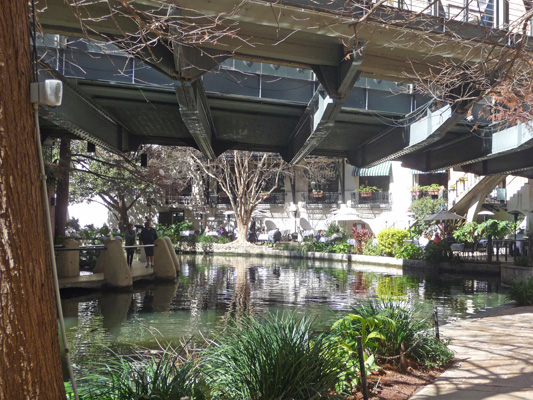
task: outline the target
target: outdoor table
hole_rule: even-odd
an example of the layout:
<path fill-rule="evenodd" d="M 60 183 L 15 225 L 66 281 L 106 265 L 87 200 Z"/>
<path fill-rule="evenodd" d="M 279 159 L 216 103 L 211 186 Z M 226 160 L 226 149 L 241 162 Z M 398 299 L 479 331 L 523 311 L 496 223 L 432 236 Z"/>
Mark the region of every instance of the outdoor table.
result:
<path fill-rule="evenodd" d="M 261 233 L 263 234 L 258 235 L 257 240 L 260 241 L 268 241 L 269 239 L 269 235 L 265 233 Z"/>

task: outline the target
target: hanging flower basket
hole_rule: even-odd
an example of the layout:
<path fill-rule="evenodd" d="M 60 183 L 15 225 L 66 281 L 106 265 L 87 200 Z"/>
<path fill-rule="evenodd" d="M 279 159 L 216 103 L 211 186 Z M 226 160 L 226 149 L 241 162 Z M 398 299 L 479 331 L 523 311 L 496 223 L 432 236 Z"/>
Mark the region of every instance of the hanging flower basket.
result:
<path fill-rule="evenodd" d="M 421 196 L 422 194 L 422 190 L 412 190 L 411 193 L 412 195 L 417 196 Z"/>
<path fill-rule="evenodd" d="M 314 192 L 313 194 L 312 192 L 312 197 L 319 198 L 323 197 L 323 192 Z"/>
<path fill-rule="evenodd" d="M 370 197 L 372 196 L 372 192 L 360 192 L 360 197 Z"/>
<path fill-rule="evenodd" d="M 270 194 L 268 193 L 260 193 L 260 195 L 259 195 L 261 199 L 265 199 L 270 197 Z"/>
<path fill-rule="evenodd" d="M 218 193 L 218 197 L 221 198 L 228 198 L 228 195 L 226 194 L 227 193 L 222 192 Z"/>
<path fill-rule="evenodd" d="M 428 190 L 428 194 L 434 196 L 432 195 L 437 195 L 439 194 L 439 190 Z"/>

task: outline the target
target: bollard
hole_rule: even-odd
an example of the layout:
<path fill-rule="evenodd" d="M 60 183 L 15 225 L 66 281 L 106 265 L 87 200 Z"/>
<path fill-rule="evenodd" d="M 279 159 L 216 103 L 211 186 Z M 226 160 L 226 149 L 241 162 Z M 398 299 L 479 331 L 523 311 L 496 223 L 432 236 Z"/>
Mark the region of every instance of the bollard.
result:
<path fill-rule="evenodd" d="M 106 285 L 114 287 L 131 287 L 133 284 L 132 274 L 130 269 L 127 264 L 126 257 L 122 247 L 122 242 L 114 239 L 107 239 L 105 242 L 106 250 L 101 251 L 97 264 L 103 265 L 104 279 Z"/>
<path fill-rule="evenodd" d="M 80 260 L 79 251 L 71 251 L 57 252 L 57 256 L 56 260 L 58 278 L 76 277 L 79 276 L 79 266 Z M 80 242 L 72 239 L 66 239 L 64 243 L 64 249 L 79 249 L 80 245 Z"/>
<path fill-rule="evenodd" d="M 180 270 L 180 266 L 179 261 L 177 257 L 176 252 L 172 243 L 169 237 L 164 237 L 165 241 L 167 245 L 176 270 L 178 273 Z"/>
<path fill-rule="evenodd" d="M 154 255 L 154 274 L 156 279 L 165 280 L 175 280 L 177 277 L 176 269 L 171 255 L 167 244 L 165 238 L 159 238 L 155 240 Z"/>
<path fill-rule="evenodd" d="M 437 339 L 440 340 L 439 328 L 438 315 L 437 307 L 434 307 L 434 314 L 435 330 L 435 334 Z"/>
<path fill-rule="evenodd" d="M 362 341 L 361 335 L 356 337 L 359 361 L 360 365 L 361 381 L 362 388 L 364 400 L 368 400 L 368 392 L 366 376 L 366 372 L 364 360 L 364 355 Z"/>

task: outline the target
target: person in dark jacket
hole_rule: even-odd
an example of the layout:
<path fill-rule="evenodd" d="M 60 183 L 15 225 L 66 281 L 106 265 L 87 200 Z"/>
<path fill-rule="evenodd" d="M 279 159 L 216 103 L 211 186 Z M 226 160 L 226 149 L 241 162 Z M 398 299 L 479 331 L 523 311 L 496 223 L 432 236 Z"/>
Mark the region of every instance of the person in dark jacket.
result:
<path fill-rule="evenodd" d="M 273 235 L 273 242 L 276 243 L 281 241 L 282 234 L 281 233 L 279 229 L 280 228 L 276 228 L 276 229 Z"/>
<path fill-rule="evenodd" d="M 158 236 L 156 230 L 151 226 L 151 222 L 148 220 L 145 224 L 145 226 L 139 235 L 140 242 L 144 245 L 153 245 Z M 154 254 L 154 250 L 153 246 L 148 247 L 144 247 L 145 251 L 147 263 L 146 268 L 153 267 L 154 260 L 153 256 Z"/>
<path fill-rule="evenodd" d="M 132 223 L 129 223 L 127 229 L 125 233 L 125 246 L 127 247 L 136 245 L 136 238 L 137 232 Z M 132 267 L 132 263 L 135 251 L 135 248 L 126 248 L 127 258 L 127 263 L 129 267 Z"/>

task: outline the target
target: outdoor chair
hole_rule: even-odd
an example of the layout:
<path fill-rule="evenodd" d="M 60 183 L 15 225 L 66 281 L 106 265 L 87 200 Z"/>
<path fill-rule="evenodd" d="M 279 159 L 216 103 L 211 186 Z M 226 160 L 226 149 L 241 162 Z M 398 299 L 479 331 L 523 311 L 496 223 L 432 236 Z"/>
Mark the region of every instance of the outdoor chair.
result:
<path fill-rule="evenodd" d="M 475 258 L 475 255 L 474 255 L 477 242 L 471 242 L 465 241 L 463 247 L 463 249 L 461 253 L 461 256 L 465 258 Z"/>

